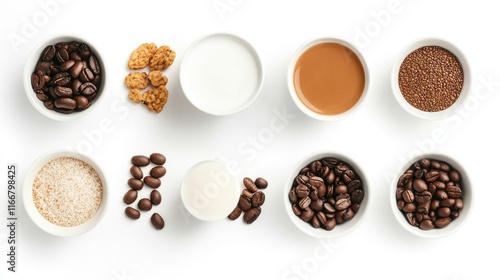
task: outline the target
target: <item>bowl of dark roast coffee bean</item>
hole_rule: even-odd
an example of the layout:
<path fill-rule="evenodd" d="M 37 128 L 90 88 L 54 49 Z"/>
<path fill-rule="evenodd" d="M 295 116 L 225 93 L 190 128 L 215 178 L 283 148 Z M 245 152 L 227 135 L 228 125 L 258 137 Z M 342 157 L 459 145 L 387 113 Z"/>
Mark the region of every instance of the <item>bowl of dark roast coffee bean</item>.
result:
<path fill-rule="evenodd" d="M 369 193 L 368 182 L 360 167 L 352 160 L 340 154 L 329 152 L 315 152 L 302 159 L 293 169 L 285 186 L 284 195 L 285 208 L 293 224 L 306 234 L 315 237 L 341 237 L 355 230 L 362 221 L 369 205 Z"/>
<path fill-rule="evenodd" d="M 393 95 L 402 108 L 411 114 L 422 119 L 431 120 L 443 119 L 449 117 L 460 109 L 464 104 L 471 87 L 471 70 L 465 55 L 457 46 L 445 40 L 434 38 L 424 38 L 409 43 L 399 54 L 394 64 L 391 75 L 391 84 Z"/>
<path fill-rule="evenodd" d="M 105 83 L 105 71 L 102 59 L 95 47 L 87 40 L 72 36 L 56 36 L 44 40 L 34 47 L 28 57 L 25 65 L 23 82 L 26 94 L 32 105 L 42 114 L 52 119 L 62 121 L 70 120 L 83 115 L 87 113 L 95 107 L 102 94 Z"/>
<path fill-rule="evenodd" d="M 467 219 L 472 207 L 473 194 L 470 180 L 464 168 L 456 161 L 447 155 L 431 154 L 411 159 L 400 171 L 392 184 L 390 194 L 391 207 L 396 218 L 400 225 L 412 234 L 423 237 L 436 238 L 448 236 L 459 229 Z"/>

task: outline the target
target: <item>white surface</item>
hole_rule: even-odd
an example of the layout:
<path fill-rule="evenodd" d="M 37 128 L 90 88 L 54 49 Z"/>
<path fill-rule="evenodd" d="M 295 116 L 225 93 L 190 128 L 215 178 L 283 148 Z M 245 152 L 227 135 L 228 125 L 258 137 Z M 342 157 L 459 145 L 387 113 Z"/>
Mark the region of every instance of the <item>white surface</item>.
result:
<path fill-rule="evenodd" d="M 8 163 L 18 164 L 18 186 L 22 185 L 28 167 L 39 155 L 56 148 L 69 148 L 85 152 L 104 168 L 110 188 L 108 212 L 99 225 L 87 234 L 74 238 L 58 238 L 45 233 L 29 220 L 18 197 L 18 273 L 7 272 L 5 260 L 0 267 L 1 279 L 149 279 L 154 278 L 206 279 L 324 279 L 331 278 L 370 279 L 374 277 L 388 279 L 421 279 L 425 275 L 417 272 L 424 266 L 426 280 L 459 280 L 498 277 L 499 232 L 497 222 L 498 205 L 494 202 L 500 195 L 497 179 L 500 137 L 498 133 L 500 78 L 499 4 L 495 1 L 458 2 L 454 1 L 396 1 L 384 0 L 356 2 L 324 0 L 232 1 L 221 0 L 199 1 L 59 1 L 49 9 L 40 1 L 3 1 L 1 16 L 2 100 L 0 104 L 0 166 L 5 186 Z M 314 150 L 332 148 L 357 160 L 372 186 L 372 205 L 367 217 L 355 232 L 341 239 L 323 240 L 312 238 L 295 228 L 288 218 L 283 203 L 283 189 L 289 173 L 297 161 Z M 32 107 L 23 91 L 22 70 L 30 49 L 49 34 L 79 33 L 95 42 L 107 64 L 106 89 L 100 106 L 85 118 L 67 122 L 58 122 L 44 117 Z M 466 166 L 477 195 L 474 210 L 466 225 L 451 236 L 436 240 L 417 238 L 402 228 L 392 215 L 388 193 L 391 180 L 402 164 L 423 151 L 448 154 Z M 372 87 L 361 109 L 349 118 L 335 123 L 319 122 L 302 114 L 291 101 L 286 84 L 287 67 L 294 50 L 306 40 L 327 34 L 351 38 L 364 54 L 372 74 Z M 263 89 L 257 100 L 242 112 L 226 117 L 211 116 L 194 108 L 183 95 L 178 80 L 179 62 L 188 45 L 201 35 L 214 32 L 232 32 L 246 38 L 260 54 L 266 74 Z M 390 72 L 398 53 L 415 38 L 434 36 L 452 41 L 467 54 L 473 72 L 472 97 L 458 114 L 446 120 L 431 122 L 418 119 L 400 108 L 391 93 Z M 182 208 L 179 190 L 183 175 L 196 162 L 218 156 L 230 162 L 237 177 L 265 177 L 269 182 L 262 214 L 256 222 L 249 226 L 240 221 L 199 222 Z M 179 55 L 168 71 L 170 98 L 161 114 L 150 113 L 144 106 L 129 102 L 123 81 L 128 72 L 126 66 L 129 53 L 144 41 L 170 45 Z M 153 211 L 133 222 L 125 216 L 122 198 L 127 188 L 131 155 L 161 152 L 167 156 L 167 171 L 160 189 L 164 201 L 153 210 L 164 216 L 166 226 L 158 232 L 150 225 L 149 218 Z M 4 187 L 0 197 L 0 220 L 6 225 L 6 191 Z M 0 226 L 1 253 L 6 258 L 8 228 Z M 428 263 L 438 259 L 442 267 Z M 18 44 L 9 43 L 17 35 Z"/>

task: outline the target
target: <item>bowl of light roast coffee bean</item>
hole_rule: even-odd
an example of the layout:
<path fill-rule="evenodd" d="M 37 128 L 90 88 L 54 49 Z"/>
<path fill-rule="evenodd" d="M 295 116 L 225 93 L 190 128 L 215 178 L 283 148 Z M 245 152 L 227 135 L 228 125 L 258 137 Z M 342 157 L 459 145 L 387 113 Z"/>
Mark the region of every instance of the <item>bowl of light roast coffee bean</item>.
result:
<path fill-rule="evenodd" d="M 104 174 L 96 163 L 89 157 L 73 152 L 62 150 L 61 151 L 51 152 L 41 156 L 33 162 L 25 175 L 22 194 L 24 207 L 32 221 L 42 230 L 53 235 L 67 237 L 81 235 L 93 229 L 101 220 L 106 212 L 108 196 L 107 184 Z"/>
<path fill-rule="evenodd" d="M 293 169 L 285 186 L 284 195 L 285 208 L 293 224 L 305 233 L 314 237 L 340 237 L 350 233 L 358 227 L 366 214 L 369 203 L 369 190 L 366 178 L 360 167 L 351 159 L 340 154 L 331 152 L 315 152 L 302 159 Z"/>
<path fill-rule="evenodd" d="M 390 197 L 391 207 L 396 218 L 400 225 L 408 231 L 418 236 L 436 238 L 447 236 L 456 231 L 462 226 L 468 217 L 472 207 L 473 194 L 470 180 L 464 168 L 455 160 L 448 156 L 436 154 L 429 154 L 412 159 L 402 167 L 391 186 Z"/>
<path fill-rule="evenodd" d="M 427 38 L 414 41 L 407 45 L 399 54 L 394 64 L 391 75 L 391 85 L 393 94 L 398 103 L 409 113 L 422 119 L 433 120 L 443 119 L 449 117 L 456 112 L 463 106 L 471 86 L 471 73 L 469 64 L 463 52 L 450 42 L 441 39 L 431 38 Z"/>
<path fill-rule="evenodd" d="M 74 119 L 90 112 L 96 105 L 102 94 L 105 83 L 105 68 L 101 57 L 96 48 L 88 41 L 78 37 L 70 36 L 56 36 L 45 39 L 33 48 L 26 61 L 23 80 L 25 91 L 30 102 L 40 113 L 54 120 L 65 121 Z"/>

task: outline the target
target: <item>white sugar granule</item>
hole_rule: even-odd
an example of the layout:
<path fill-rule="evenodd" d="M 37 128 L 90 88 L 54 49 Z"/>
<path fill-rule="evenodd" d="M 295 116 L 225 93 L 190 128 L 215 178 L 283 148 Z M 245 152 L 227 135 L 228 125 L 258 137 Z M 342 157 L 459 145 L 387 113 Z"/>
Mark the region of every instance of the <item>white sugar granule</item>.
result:
<path fill-rule="evenodd" d="M 79 225 L 90 219 L 98 209 L 101 203 L 103 194 L 103 188 L 102 183 L 96 171 L 88 164 L 78 159 L 67 157 L 61 157 L 51 161 L 42 167 L 34 179 L 32 195 L 37 209 L 45 219 L 56 225 L 66 227 L 71 227 Z"/>

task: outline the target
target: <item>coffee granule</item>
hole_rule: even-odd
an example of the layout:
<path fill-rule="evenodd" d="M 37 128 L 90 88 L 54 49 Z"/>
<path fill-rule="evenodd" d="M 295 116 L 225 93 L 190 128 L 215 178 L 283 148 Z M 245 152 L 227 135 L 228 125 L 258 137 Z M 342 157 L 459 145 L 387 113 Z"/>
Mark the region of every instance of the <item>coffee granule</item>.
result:
<path fill-rule="evenodd" d="M 32 195 L 37 209 L 44 218 L 55 225 L 66 227 L 73 227 L 82 224 L 91 218 L 99 208 L 103 195 L 103 188 L 101 180 L 95 170 L 88 164 L 80 160 L 69 157 L 61 157 L 51 161 L 42 167 L 34 179 Z"/>
<path fill-rule="evenodd" d="M 464 79 L 463 69 L 459 61 L 456 56 L 446 49 L 436 46 L 426 46 L 418 49 L 409 54 L 404 60 L 400 67 L 398 81 L 400 90 L 407 102 L 417 109 L 428 112 L 435 112 L 444 110 L 450 107 L 458 98 L 462 90 Z"/>

